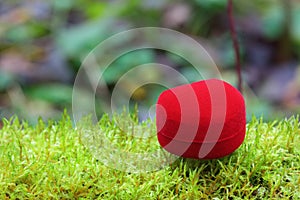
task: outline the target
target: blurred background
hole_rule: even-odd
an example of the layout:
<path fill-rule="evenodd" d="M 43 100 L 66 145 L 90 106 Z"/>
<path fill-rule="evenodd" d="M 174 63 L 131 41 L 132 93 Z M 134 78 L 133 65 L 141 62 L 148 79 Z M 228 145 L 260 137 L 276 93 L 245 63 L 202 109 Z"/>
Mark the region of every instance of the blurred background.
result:
<path fill-rule="evenodd" d="M 91 50 L 102 41 L 116 33 L 133 28 L 152 26 L 169 28 L 183 33 L 198 41 L 205 47 L 220 69 L 223 79 L 237 86 L 237 77 L 235 69 L 235 61 L 226 8 L 228 0 L 191 0 L 187 1 L 171 0 L 108 0 L 95 1 L 89 0 L 54 0 L 50 1 L 42 0 L 0 0 L 0 117 L 9 117 L 15 114 L 33 124 L 37 121 L 38 116 L 55 119 L 60 116 L 65 107 L 70 114 L 72 110 L 72 89 L 76 74 L 83 60 Z M 239 1 L 235 0 L 234 5 L 234 14 L 241 50 L 245 96 L 247 101 L 248 115 L 264 116 L 266 120 L 293 115 L 300 112 L 300 2 L 295 0 L 265 0 Z M 187 77 L 190 82 L 200 79 L 195 74 L 194 69 L 186 61 L 168 53 L 155 50 L 144 50 L 132 52 L 122 56 L 112 64 L 105 76 L 109 88 L 113 88 L 118 79 L 127 71 L 137 65 L 153 62 L 165 64 L 174 67 Z M 138 89 L 132 96 L 132 101 L 153 104 L 161 91 L 159 87 L 146 86 Z M 151 71 L 146 73 L 151 75 Z"/>

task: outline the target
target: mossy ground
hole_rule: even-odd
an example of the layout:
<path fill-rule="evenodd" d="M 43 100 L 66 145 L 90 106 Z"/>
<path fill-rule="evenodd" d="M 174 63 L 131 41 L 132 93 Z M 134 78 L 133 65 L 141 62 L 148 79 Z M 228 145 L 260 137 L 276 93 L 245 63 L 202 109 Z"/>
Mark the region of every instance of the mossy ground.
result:
<path fill-rule="evenodd" d="M 44 123 L 41 119 L 36 126 L 31 126 L 16 119 L 4 120 L 4 125 L 0 131 L 0 199 L 114 199 L 260 199 L 280 198 L 285 199 L 300 199 L 300 129 L 299 118 L 295 117 L 266 123 L 261 119 L 254 118 L 247 125 L 247 135 L 241 147 L 231 155 L 221 159 L 213 160 L 202 160 L 180 159 L 160 170 L 146 173 L 132 173 L 116 170 L 105 165 L 94 157 L 90 150 L 83 145 L 78 129 L 74 128 L 69 117 L 65 114 L 59 122 L 50 121 Z M 114 123 L 110 123 L 108 118 L 104 117 L 99 124 L 108 138 L 125 149 L 132 151 L 137 148 L 142 151 L 147 151 L 147 148 L 158 148 L 155 132 L 153 137 L 147 140 L 147 145 L 141 143 L 142 149 L 131 136 L 118 131 Z M 113 141 L 114 136 L 120 138 Z"/>

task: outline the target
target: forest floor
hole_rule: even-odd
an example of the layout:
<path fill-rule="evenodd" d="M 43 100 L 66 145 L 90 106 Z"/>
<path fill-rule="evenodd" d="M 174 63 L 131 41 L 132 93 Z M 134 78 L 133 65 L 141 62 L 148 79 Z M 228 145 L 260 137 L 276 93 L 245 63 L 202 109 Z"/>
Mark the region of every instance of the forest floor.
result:
<path fill-rule="evenodd" d="M 253 118 L 247 125 L 246 139 L 239 149 L 229 156 L 220 159 L 208 160 L 179 159 L 159 170 L 141 173 L 133 173 L 115 169 L 96 158 L 90 148 L 83 144 L 79 127 L 75 128 L 67 114 L 64 114 L 59 122 L 52 121 L 44 122 L 40 120 L 36 126 L 30 126 L 25 122 L 21 122 L 16 118 L 4 121 L 0 134 L 0 199 L 7 199 L 133 199 L 268 199 L 272 198 L 295 199 L 300 199 L 300 127 L 299 118 L 295 117 L 278 121 L 266 122 L 261 119 Z M 135 151 L 149 152 L 160 148 L 154 132 L 151 137 L 147 140 L 147 144 L 139 143 L 130 136 L 117 130 L 116 123 L 110 122 L 108 117 L 103 117 L 99 123 L 105 137 L 120 148 Z M 135 129 L 142 128 L 145 124 L 137 124 Z M 98 143 L 96 138 L 89 143 Z"/>

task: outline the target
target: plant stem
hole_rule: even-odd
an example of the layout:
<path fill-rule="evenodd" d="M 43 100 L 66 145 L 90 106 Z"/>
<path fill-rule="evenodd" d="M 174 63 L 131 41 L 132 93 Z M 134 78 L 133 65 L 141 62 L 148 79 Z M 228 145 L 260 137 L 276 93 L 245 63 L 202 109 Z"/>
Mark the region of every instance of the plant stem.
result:
<path fill-rule="evenodd" d="M 235 24 L 233 16 L 233 4 L 232 0 L 228 0 L 228 5 L 227 9 L 229 21 L 231 37 L 233 42 L 233 45 L 235 53 L 236 65 L 236 70 L 238 78 L 238 89 L 241 93 L 242 91 L 242 81 L 241 68 L 240 55 L 240 51 L 238 42 L 237 35 L 235 28 Z"/>

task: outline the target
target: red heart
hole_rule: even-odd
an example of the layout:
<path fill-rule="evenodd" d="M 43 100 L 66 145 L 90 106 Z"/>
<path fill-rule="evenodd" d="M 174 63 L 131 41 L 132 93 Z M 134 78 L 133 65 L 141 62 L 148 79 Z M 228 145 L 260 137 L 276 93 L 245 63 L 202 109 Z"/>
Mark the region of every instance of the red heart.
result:
<path fill-rule="evenodd" d="M 246 115 L 244 98 L 238 90 L 226 82 L 216 79 L 210 79 L 180 86 L 166 90 L 158 98 L 156 113 L 156 120 L 158 141 L 163 148 L 176 155 L 188 158 L 207 159 L 211 159 L 223 157 L 232 153 L 241 145 L 244 139 L 246 130 Z"/>

